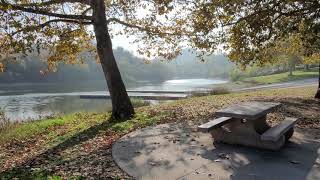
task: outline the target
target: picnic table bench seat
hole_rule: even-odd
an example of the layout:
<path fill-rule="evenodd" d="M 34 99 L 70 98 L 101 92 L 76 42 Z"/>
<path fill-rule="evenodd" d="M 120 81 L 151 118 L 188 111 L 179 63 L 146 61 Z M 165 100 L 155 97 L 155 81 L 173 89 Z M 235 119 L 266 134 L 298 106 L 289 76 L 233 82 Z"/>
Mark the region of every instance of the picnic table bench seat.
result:
<path fill-rule="evenodd" d="M 219 117 L 221 118 L 217 118 L 206 123 L 199 126 L 198 127 L 198 131 L 206 133 L 206 132 L 210 132 L 211 130 L 215 128 L 220 127 L 229 122 L 232 118 L 230 117 Z"/>
<path fill-rule="evenodd" d="M 287 134 L 285 133 L 290 133 L 286 136 L 286 140 L 292 136 L 293 130 L 292 132 L 294 124 L 296 123 L 298 119 L 296 118 L 292 118 L 286 117 L 285 120 L 284 120 L 277 125 L 273 127 L 272 127 L 266 131 L 266 132 L 261 135 L 261 140 L 270 141 L 277 141 L 282 137 L 280 136 Z"/>

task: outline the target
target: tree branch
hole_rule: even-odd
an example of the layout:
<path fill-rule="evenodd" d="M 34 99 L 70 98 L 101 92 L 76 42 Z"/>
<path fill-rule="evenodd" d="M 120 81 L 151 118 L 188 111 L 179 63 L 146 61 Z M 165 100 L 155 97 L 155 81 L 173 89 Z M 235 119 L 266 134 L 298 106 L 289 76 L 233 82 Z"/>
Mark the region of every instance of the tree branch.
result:
<path fill-rule="evenodd" d="M 135 28 L 143 31 L 146 31 L 147 29 L 143 27 L 127 23 L 116 18 L 111 18 L 107 19 L 107 21 L 108 25 L 110 22 L 116 22 L 123 25 L 131 28 Z"/>
<path fill-rule="evenodd" d="M 92 11 L 92 7 L 90 7 L 88 8 L 81 13 L 81 15 L 86 15 L 91 9 Z"/>
<path fill-rule="evenodd" d="M 8 3 L 4 0 L 1 0 L 0 5 L 7 7 L 9 7 L 14 10 L 19 10 L 25 12 L 36 14 L 44 15 L 49 16 L 60 18 L 70 19 L 77 20 L 83 20 L 81 19 L 88 20 L 92 20 L 92 16 L 80 15 L 62 14 L 49 12 L 45 10 L 37 8 L 38 7 L 32 8 L 25 7 L 18 5 L 16 5 Z"/>
<path fill-rule="evenodd" d="M 83 24 L 88 25 L 93 23 L 89 21 L 81 21 L 65 19 L 53 19 L 41 24 L 33 26 L 29 26 L 14 32 L 9 36 L 13 36 L 21 32 L 26 31 L 36 30 L 37 29 L 42 28 L 51 24 L 52 23 L 63 22 L 68 23 L 72 23 Z"/>
<path fill-rule="evenodd" d="M 107 19 L 107 24 L 111 23 L 109 22 L 116 22 L 127 27 L 138 29 L 138 30 L 148 32 L 152 34 L 165 35 L 181 35 L 179 34 L 167 32 L 158 32 L 151 29 L 146 28 L 141 26 L 136 25 L 127 23 L 127 22 L 122 21 L 116 18 L 111 18 Z"/>
<path fill-rule="evenodd" d="M 28 3 L 22 4 L 24 3 L 18 4 L 17 5 L 24 7 L 39 6 L 37 7 L 44 6 L 48 6 L 56 4 L 67 3 L 81 3 L 85 4 L 90 5 L 90 0 L 51 0 L 42 2 L 34 3 Z"/>

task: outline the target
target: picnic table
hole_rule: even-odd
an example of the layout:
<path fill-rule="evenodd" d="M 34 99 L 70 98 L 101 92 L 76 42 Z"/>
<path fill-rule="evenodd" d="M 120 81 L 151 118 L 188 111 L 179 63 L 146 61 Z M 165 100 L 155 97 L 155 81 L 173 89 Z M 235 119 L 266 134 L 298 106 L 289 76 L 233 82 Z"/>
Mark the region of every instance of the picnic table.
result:
<path fill-rule="evenodd" d="M 208 122 L 199 126 L 198 129 L 203 132 L 210 132 L 215 142 L 221 142 L 229 144 L 235 144 L 249 146 L 266 149 L 275 150 L 279 150 L 290 138 L 294 133 L 293 127 L 297 120 L 297 118 L 287 118 L 274 127 L 269 126 L 266 121 L 267 114 L 273 111 L 281 105 L 280 103 L 266 102 L 244 102 L 244 103 L 233 105 L 217 111 L 215 114 L 218 118 Z"/>

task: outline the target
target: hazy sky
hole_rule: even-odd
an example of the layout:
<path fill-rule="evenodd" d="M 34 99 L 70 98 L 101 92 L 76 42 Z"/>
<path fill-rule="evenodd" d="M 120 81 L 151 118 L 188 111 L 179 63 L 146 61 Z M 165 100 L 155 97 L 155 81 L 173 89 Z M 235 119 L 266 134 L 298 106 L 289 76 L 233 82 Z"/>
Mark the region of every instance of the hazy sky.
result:
<path fill-rule="evenodd" d="M 122 47 L 127 50 L 131 52 L 136 55 L 137 55 L 137 45 L 132 43 L 128 43 L 134 39 L 132 38 L 127 38 L 126 36 L 122 35 L 117 35 L 119 36 L 115 36 L 112 40 L 113 44 L 113 48 L 116 49 L 118 47 Z"/>

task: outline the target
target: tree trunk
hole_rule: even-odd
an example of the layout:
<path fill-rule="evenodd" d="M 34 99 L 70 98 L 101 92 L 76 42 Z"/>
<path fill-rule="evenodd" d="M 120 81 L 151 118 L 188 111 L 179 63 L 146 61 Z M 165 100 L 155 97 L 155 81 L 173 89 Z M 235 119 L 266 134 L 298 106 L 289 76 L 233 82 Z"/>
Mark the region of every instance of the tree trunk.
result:
<path fill-rule="evenodd" d="M 317 92 L 315 96 L 316 99 L 320 99 L 320 62 L 319 65 L 319 71 L 318 84 L 318 88 Z"/>
<path fill-rule="evenodd" d="M 309 69 L 309 64 L 305 64 L 305 70 L 308 71 Z"/>
<path fill-rule="evenodd" d="M 293 65 L 291 64 L 289 64 L 289 76 L 292 76 L 293 75 L 292 71 L 293 73 Z"/>
<path fill-rule="evenodd" d="M 131 102 L 126 90 L 125 86 L 123 82 L 117 65 L 115 59 L 113 52 L 111 39 L 108 31 L 105 11 L 105 7 L 104 0 L 92 0 L 93 16 L 93 20 L 94 30 L 96 38 L 97 44 L 97 51 L 104 73 L 106 79 L 112 102 L 112 117 L 115 119 L 127 119 L 133 116 L 134 112 L 134 109 Z"/>

